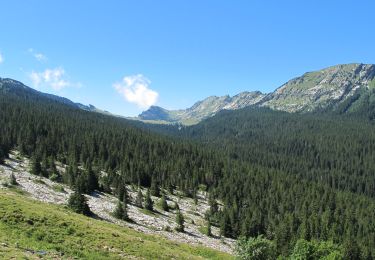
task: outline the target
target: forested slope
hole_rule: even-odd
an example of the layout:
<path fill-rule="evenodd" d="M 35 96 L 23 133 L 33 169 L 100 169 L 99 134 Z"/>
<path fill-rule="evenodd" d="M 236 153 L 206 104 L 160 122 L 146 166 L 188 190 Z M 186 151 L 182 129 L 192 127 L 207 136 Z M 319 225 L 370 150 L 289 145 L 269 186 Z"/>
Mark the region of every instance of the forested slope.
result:
<path fill-rule="evenodd" d="M 194 127 L 178 130 L 168 129 L 178 137 L 168 137 L 151 133 L 133 126 L 126 120 L 80 110 L 38 95 L 23 95 L 0 91 L 0 141 L 3 158 L 11 148 L 16 148 L 35 162 L 40 162 L 43 174 L 47 176 L 52 175 L 55 159 L 68 164 L 67 175 L 57 177 L 65 183 L 89 192 L 97 188 L 109 192 L 116 192 L 125 182 L 145 186 L 158 185 L 166 188 L 175 187 L 181 190 L 188 196 L 193 196 L 198 187 L 207 187 L 211 194 L 211 208 L 206 217 L 212 224 L 220 226 L 222 235 L 231 237 L 264 235 L 276 242 L 278 253 L 288 255 L 298 238 L 328 240 L 345 245 L 358 245 L 364 258 L 370 258 L 375 252 L 375 227 L 373 219 L 375 208 L 373 197 L 374 188 L 373 165 L 372 157 L 374 149 L 372 126 L 367 123 L 353 123 L 349 120 L 340 121 L 331 126 L 331 118 L 321 119 L 299 116 L 293 117 L 285 113 L 277 113 L 265 110 L 244 110 L 234 113 L 225 112 Z M 224 201 L 224 208 L 218 208 L 214 198 Z M 183 140 L 176 138 L 184 136 Z M 109 173 L 104 175 L 102 170 Z M 197 141 L 186 140 L 192 138 Z"/>

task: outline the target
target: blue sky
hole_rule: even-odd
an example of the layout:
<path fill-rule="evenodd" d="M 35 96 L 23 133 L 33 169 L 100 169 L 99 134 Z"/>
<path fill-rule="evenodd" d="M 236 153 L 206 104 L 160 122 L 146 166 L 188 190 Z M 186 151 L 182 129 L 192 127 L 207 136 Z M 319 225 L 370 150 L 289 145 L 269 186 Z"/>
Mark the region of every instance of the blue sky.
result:
<path fill-rule="evenodd" d="M 0 77 L 14 78 L 42 91 L 67 97 L 77 102 L 91 104 L 117 114 L 134 116 L 152 104 L 171 109 L 184 108 L 210 95 L 234 95 L 242 91 L 260 90 L 268 93 L 288 80 L 305 72 L 337 64 L 354 62 L 375 63 L 375 46 L 374 21 L 375 0 L 363 1 L 319 1 L 254 1 L 187 0 L 79 1 L 14 0 L 1 2 L 0 27 Z"/>

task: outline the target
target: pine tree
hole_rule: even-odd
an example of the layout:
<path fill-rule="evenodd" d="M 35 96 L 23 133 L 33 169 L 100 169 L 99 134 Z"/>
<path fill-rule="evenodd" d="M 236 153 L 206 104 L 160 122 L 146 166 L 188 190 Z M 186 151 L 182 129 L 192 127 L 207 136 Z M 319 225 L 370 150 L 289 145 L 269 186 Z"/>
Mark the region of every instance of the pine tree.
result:
<path fill-rule="evenodd" d="M 123 219 L 124 213 L 123 203 L 119 200 L 115 209 L 113 213 L 114 217 L 118 218 L 119 219 Z"/>
<path fill-rule="evenodd" d="M 124 195 L 124 191 L 125 187 L 124 187 L 123 183 L 120 182 L 118 185 L 116 190 L 117 196 L 119 200 L 123 199 Z"/>
<path fill-rule="evenodd" d="M 124 193 L 123 199 L 122 204 L 123 202 L 123 215 L 122 219 L 126 221 L 130 220 L 129 216 L 128 215 L 128 198 L 127 193 Z"/>
<path fill-rule="evenodd" d="M 153 202 L 151 198 L 150 190 L 148 188 L 147 190 L 145 199 L 144 204 L 145 209 L 152 211 L 153 211 Z"/>
<path fill-rule="evenodd" d="M 88 167 L 85 173 L 86 177 L 87 185 L 87 193 L 89 194 L 98 189 L 99 187 L 98 178 L 94 172 L 91 167 L 91 165 L 89 162 Z"/>
<path fill-rule="evenodd" d="M 137 195 L 135 202 L 135 205 L 140 208 L 144 207 L 143 206 L 143 195 L 141 190 L 139 187 Z"/>
<path fill-rule="evenodd" d="M 42 169 L 40 161 L 38 157 L 36 156 L 32 159 L 30 172 L 35 175 L 42 175 Z"/>
<path fill-rule="evenodd" d="M 194 201 L 194 205 L 196 205 L 197 207 L 198 203 L 198 197 L 197 192 L 198 191 L 194 190 L 193 197 Z"/>
<path fill-rule="evenodd" d="M 2 148 L 0 144 L 0 164 L 3 164 L 6 157 L 6 153 L 5 153 L 3 148 Z"/>
<path fill-rule="evenodd" d="M 210 214 L 211 216 L 218 212 L 218 205 L 216 200 L 213 196 L 213 194 L 212 196 L 210 193 L 209 198 Z"/>
<path fill-rule="evenodd" d="M 128 214 L 127 201 L 127 197 L 125 196 L 123 196 L 123 200 L 121 201 L 119 200 L 115 210 L 113 213 L 113 214 L 116 218 L 121 219 L 127 221 L 129 220 Z"/>
<path fill-rule="evenodd" d="M 206 233 L 207 231 L 206 235 L 211 237 L 212 235 L 211 227 L 211 223 L 208 219 L 207 224 L 207 228 Z"/>
<path fill-rule="evenodd" d="M 41 162 L 41 170 L 42 168 L 40 175 L 47 178 L 49 177 L 49 172 L 50 166 L 49 161 L 46 155 L 44 153 L 43 158 Z"/>
<path fill-rule="evenodd" d="M 175 230 L 179 232 L 184 232 L 184 217 L 180 210 L 178 210 L 176 216 L 176 222 L 177 226 L 176 226 Z"/>
<path fill-rule="evenodd" d="M 78 191 L 75 191 L 69 198 L 68 203 L 68 207 L 72 209 L 74 212 L 86 215 L 88 216 L 92 214 L 90 209 L 87 203 L 87 201 L 83 194 Z"/>
<path fill-rule="evenodd" d="M 165 211 L 169 211 L 169 209 L 165 194 L 162 194 L 162 196 L 160 200 L 160 207 Z"/>
<path fill-rule="evenodd" d="M 153 179 L 152 178 L 150 190 L 152 196 L 160 197 L 160 189 L 158 185 L 157 181 L 156 181 Z"/>
<path fill-rule="evenodd" d="M 352 260 L 361 259 L 361 251 L 355 239 L 348 239 L 344 244 L 344 255 L 345 259 Z"/>
<path fill-rule="evenodd" d="M 11 172 L 10 179 L 10 184 L 13 185 L 18 185 L 18 183 L 16 179 L 14 174 L 12 173 Z"/>
<path fill-rule="evenodd" d="M 220 235 L 225 237 L 229 237 L 231 233 L 231 226 L 230 219 L 226 211 L 224 211 L 220 223 Z"/>
<path fill-rule="evenodd" d="M 175 202 L 174 205 L 173 209 L 179 211 L 180 210 L 179 206 L 177 202 Z"/>

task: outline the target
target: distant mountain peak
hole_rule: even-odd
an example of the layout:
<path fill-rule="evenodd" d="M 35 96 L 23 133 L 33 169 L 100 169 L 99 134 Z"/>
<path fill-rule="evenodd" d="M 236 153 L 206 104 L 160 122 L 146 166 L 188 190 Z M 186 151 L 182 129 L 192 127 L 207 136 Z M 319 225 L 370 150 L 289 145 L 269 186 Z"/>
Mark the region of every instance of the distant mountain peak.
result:
<path fill-rule="evenodd" d="M 226 109 L 230 110 L 243 108 L 247 106 L 255 104 L 261 100 L 265 95 L 257 90 L 253 92 L 243 92 L 232 97 L 228 95 L 222 96 L 210 96 L 203 100 L 197 102 L 191 107 L 186 109 L 176 110 L 168 110 L 160 107 L 156 107 L 152 106 L 147 110 L 140 114 L 138 118 L 142 120 L 161 120 L 169 122 L 178 122 L 188 124 L 193 124 L 198 122 L 204 119 L 214 115 L 221 110 Z"/>

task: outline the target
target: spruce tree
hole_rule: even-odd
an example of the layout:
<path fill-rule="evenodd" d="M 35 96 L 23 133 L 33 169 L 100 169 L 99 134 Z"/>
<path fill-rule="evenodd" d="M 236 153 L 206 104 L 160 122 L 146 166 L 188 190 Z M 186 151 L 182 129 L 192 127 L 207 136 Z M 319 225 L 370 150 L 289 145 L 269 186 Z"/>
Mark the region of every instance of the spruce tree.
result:
<path fill-rule="evenodd" d="M 14 174 L 12 173 L 11 172 L 10 179 L 10 184 L 13 185 L 18 185 L 18 183 L 16 179 Z"/>
<path fill-rule="evenodd" d="M 76 191 L 70 195 L 68 202 L 68 207 L 72 209 L 74 212 L 86 215 L 88 216 L 92 214 L 90 209 L 87 203 L 87 201 L 83 194 L 78 191 Z"/>
<path fill-rule="evenodd" d="M 211 237 L 212 235 L 211 227 L 211 223 L 208 219 L 207 224 L 206 235 Z"/>
<path fill-rule="evenodd" d="M 120 182 L 117 187 L 116 191 L 118 199 L 121 200 L 123 199 L 124 195 L 124 191 L 125 187 L 124 187 L 123 183 Z"/>
<path fill-rule="evenodd" d="M 88 164 L 88 167 L 85 173 L 86 177 L 87 187 L 87 193 L 91 193 L 99 188 L 98 178 L 92 169 L 91 164 Z"/>
<path fill-rule="evenodd" d="M 180 210 L 178 210 L 176 216 L 176 222 L 177 226 L 176 226 L 175 230 L 179 232 L 184 232 L 184 217 Z"/>
<path fill-rule="evenodd" d="M 140 208 L 144 207 L 143 206 L 143 195 L 141 190 L 139 187 L 137 195 L 135 202 L 135 205 Z"/>
<path fill-rule="evenodd" d="M 231 231 L 231 226 L 230 219 L 226 211 L 224 211 L 222 217 L 221 216 L 220 227 L 220 235 L 226 237 L 230 237 Z"/>
<path fill-rule="evenodd" d="M 160 200 L 160 207 L 165 211 L 169 211 L 169 209 L 165 194 L 163 194 Z"/>
<path fill-rule="evenodd" d="M 0 145 L 0 164 L 3 164 L 6 157 L 6 155 L 2 147 Z"/>
<path fill-rule="evenodd" d="M 147 190 L 145 199 L 144 204 L 145 209 L 152 211 L 153 211 L 153 202 L 151 198 L 150 190 L 148 188 Z"/>
<path fill-rule="evenodd" d="M 128 212 L 128 197 L 126 193 L 125 193 L 123 197 L 123 202 L 122 200 L 123 206 L 123 215 L 122 219 L 126 221 L 130 220 L 129 219 Z M 125 190 L 126 192 L 126 189 Z"/>
<path fill-rule="evenodd" d="M 157 181 L 156 181 L 153 179 L 152 178 L 150 190 L 152 196 L 160 197 L 160 189 L 158 185 Z"/>
<path fill-rule="evenodd" d="M 114 217 L 118 218 L 119 219 L 123 219 L 124 213 L 123 203 L 119 200 L 115 209 L 113 213 Z"/>
<path fill-rule="evenodd" d="M 31 167 L 30 172 L 35 175 L 42 175 L 42 169 L 41 165 L 40 160 L 36 155 L 35 158 L 34 156 L 31 163 Z"/>
<path fill-rule="evenodd" d="M 113 213 L 114 216 L 119 219 L 127 221 L 129 220 L 128 213 L 127 202 L 127 198 L 124 194 L 122 202 L 121 200 L 118 200 L 118 203 Z"/>

